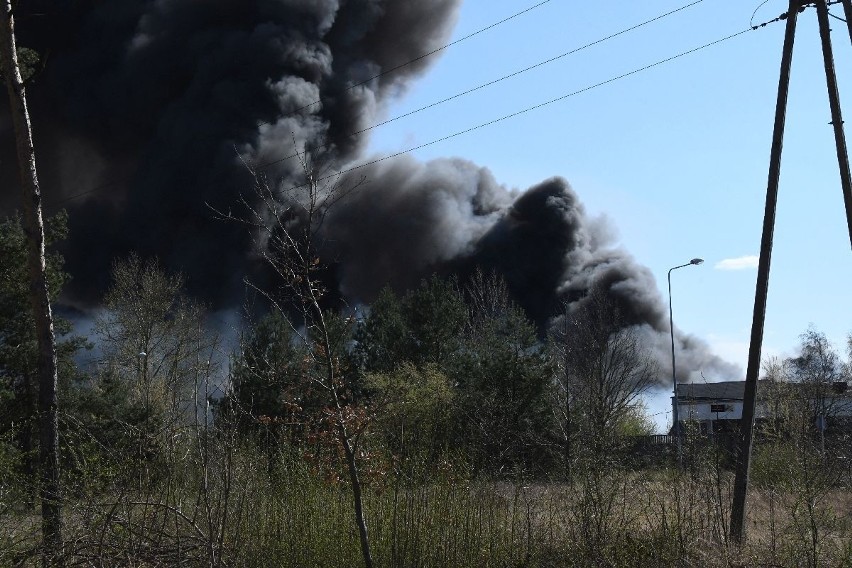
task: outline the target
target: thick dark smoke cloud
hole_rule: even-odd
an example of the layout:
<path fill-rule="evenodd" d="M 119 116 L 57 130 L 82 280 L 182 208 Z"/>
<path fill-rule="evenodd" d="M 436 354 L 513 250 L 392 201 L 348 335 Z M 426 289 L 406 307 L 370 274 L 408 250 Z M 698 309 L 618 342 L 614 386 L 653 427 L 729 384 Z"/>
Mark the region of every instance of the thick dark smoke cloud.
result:
<path fill-rule="evenodd" d="M 326 238 L 331 256 L 341 259 L 339 269 L 341 291 L 352 300 L 370 302 L 386 283 L 399 291 L 415 286 L 421 278 L 473 254 L 477 245 L 502 217 L 511 205 L 515 196 L 497 183 L 489 171 L 464 160 L 450 159 L 422 164 L 407 155 L 391 161 L 354 172 L 340 180 L 339 187 L 346 188 L 364 182 L 330 213 Z"/>
<path fill-rule="evenodd" d="M 83 0 L 68 2 L 29 0 L 18 7 L 19 43 L 36 49 L 44 56 L 45 68 L 29 89 L 47 207 L 84 190 L 98 189 L 64 204 L 70 211 L 72 238 L 64 252 L 73 278 L 66 300 L 80 306 L 95 305 L 107 286 L 111 261 L 132 251 L 159 258 L 164 267 L 185 272 L 191 291 L 217 310 L 239 302 L 243 277 L 254 274 L 251 236 L 238 226 L 215 220 L 211 209 L 228 210 L 252 190 L 252 178 L 243 162 L 259 166 L 270 181 L 289 187 L 298 179 L 299 161 L 285 158 L 296 149 L 321 147 L 326 170 L 343 170 L 361 158 L 366 136 L 350 134 L 372 126 L 387 101 L 405 90 L 434 58 L 426 58 L 377 77 L 445 43 L 461 0 Z M 665 346 L 668 325 L 653 276 L 613 243 L 606 222 L 589 218 L 567 181 L 555 177 L 523 192 L 501 186 L 487 170 L 457 158 L 424 163 L 402 156 L 345 174 L 339 182 L 344 187 L 367 181 L 334 209 L 326 222 L 327 254 L 335 260 L 340 293 L 351 302 L 369 302 L 386 283 L 404 291 L 432 272 L 470 274 L 476 266 L 504 275 L 515 298 L 541 327 L 568 302 L 581 302 L 591 287 L 603 287 L 633 325 L 641 326 L 652 345 Z M 7 112 L 0 109 L 0 182 L 8 188 L 16 184 Z M 721 365 L 700 342 L 681 336 L 684 371 Z M 0 207 L 7 213 L 15 202 L 0 197 Z"/>
<path fill-rule="evenodd" d="M 111 261 L 131 250 L 158 256 L 166 267 L 185 271 L 192 291 L 214 304 L 230 301 L 247 271 L 246 259 L 251 240 L 240 228 L 214 221 L 210 208 L 227 209 L 251 187 L 251 179 L 236 153 L 252 164 L 260 164 L 292 154 L 295 146 L 330 144 L 326 157 L 334 168 L 356 157 L 365 137 L 348 135 L 369 126 L 385 99 L 404 90 L 409 81 L 423 71 L 429 60 L 424 59 L 372 80 L 375 76 L 443 45 L 454 21 L 460 0 L 81 0 L 63 3 L 34 0 L 21 3 L 18 14 L 19 42 L 44 54 L 45 68 L 29 90 L 47 204 L 103 184 L 99 190 L 69 203 L 73 241 L 65 252 L 74 279 L 69 293 L 76 301 L 95 302 L 105 287 Z M 293 158 L 264 169 L 271 179 L 287 180 L 299 165 Z M 15 186 L 14 168 L 1 168 L 4 187 Z M 11 139 L 7 121 L 0 118 L 4 141 Z M 2 155 L 13 157 L 10 143 Z M 4 203 L 7 212 L 14 201 Z"/>
<path fill-rule="evenodd" d="M 465 277 L 477 268 L 504 276 L 513 296 L 543 331 L 559 313 L 581 307 L 593 289 L 603 291 L 609 304 L 616 307 L 623 326 L 634 326 L 660 365 L 661 381 L 671 376 L 669 319 L 652 273 L 615 245 L 614 232 L 605 219 L 590 218 L 568 182 L 557 176 L 521 192 L 499 185 L 488 170 L 459 159 L 438 160 L 423 164 L 408 157 L 363 168 L 343 178 L 342 187 L 356 185 L 361 178 L 367 181 L 332 212 L 327 232 L 329 255 L 339 259 L 339 279 L 342 292 L 351 300 L 369 302 L 387 282 L 401 291 L 416 284 L 418 280 L 434 272 L 450 272 Z M 696 379 L 701 371 L 708 378 L 733 378 L 740 370 L 716 357 L 702 340 L 676 331 L 679 380 Z"/>
<path fill-rule="evenodd" d="M 397 289 L 407 289 L 431 272 L 448 270 L 464 275 L 477 268 L 504 276 L 518 302 L 542 326 L 567 303 L 581 301 L 593 287 L 607 289 L 610 300 L 617 303 L 627 324 L 647 323 L 657 329 L 668 331 L 668 322 L 652 274 L 620 249 L 613 247 L 612 231 L 604 220 L 590 218 L 566 179 L 552 178 L 519 193 L 498 184 L 488 170 L 461 159 L 438 160 L 424 164 L 405 157 L 359 170 L 340 181 L 343 187 L 355 185 L 361 177 L 367 181 L 330 213 L 327 233 L 329 255 L 340 259 L 339 272 L 341 291 L 352 300 L 369 302 L 387 282 Z"/>

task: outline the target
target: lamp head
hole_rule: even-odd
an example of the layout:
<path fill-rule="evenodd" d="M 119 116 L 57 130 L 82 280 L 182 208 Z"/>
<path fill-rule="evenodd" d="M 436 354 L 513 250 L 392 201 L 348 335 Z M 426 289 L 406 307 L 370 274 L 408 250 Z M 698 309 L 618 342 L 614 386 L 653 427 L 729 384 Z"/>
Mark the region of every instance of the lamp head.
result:
<path fill-rule="evenodd" d="M 694 265 L 699 265 L 703 263 L 704 261 L 703 259 L 699 258 L 692 258 L 694 259 L 690 260 L 689 264 Z"/>

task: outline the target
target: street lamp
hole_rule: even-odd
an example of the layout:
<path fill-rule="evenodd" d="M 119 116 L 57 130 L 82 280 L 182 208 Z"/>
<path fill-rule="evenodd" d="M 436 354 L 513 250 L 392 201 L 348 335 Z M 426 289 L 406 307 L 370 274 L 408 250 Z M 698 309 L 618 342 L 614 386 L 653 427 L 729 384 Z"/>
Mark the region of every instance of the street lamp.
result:
<path fill-rule="evenodd" d="M 676 440 L 677 447 L 678 465 L 682 468 L 682 456 L 680 430 L 678 407 L 678 394 L 676 374 L 674 333 L 672 304 L 671 281 L 671 274 L 673 270 L 693 265 L 698 265 L 704 262 L 702 258 L 694 258 L 687 263 L 671 268 L 668 272 L 668 288 L 670 315 L 671 348 L 672 360 L 672 369 L 673 391 L 674 396 L 673 405 L 673 430 Z"/>

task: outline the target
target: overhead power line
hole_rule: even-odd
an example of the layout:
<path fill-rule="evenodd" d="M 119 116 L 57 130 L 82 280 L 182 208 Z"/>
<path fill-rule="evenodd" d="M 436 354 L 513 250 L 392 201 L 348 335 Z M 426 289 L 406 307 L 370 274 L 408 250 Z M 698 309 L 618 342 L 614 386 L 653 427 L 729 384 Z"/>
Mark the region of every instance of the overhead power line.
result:
<path fill-rule="evenodd" d="M 492 80 L 413 110 L 351 133 L 346 134 L 345 137 L 353 137 L 432 108 L 448 102 L 468 95 L 506 80 L 559 60 L 610 40 L 655 22 L 700 3 L 705 0 L 696 0 L 680 7 L 591 42 L 585 44 L 581 46 Z M 256 165 L 257 168 L 262 168 L 291 159 L 295 158 L 299 155 L 296 153 Z"/>
<path fill-rule="evenodd" d="M 703 2 L 703 0 L 696 0 L 688 4 L 602 38 L 516 71 L 443 99 L 379 123 L 367 128 L 355 132 L 349 135 L 354 136 L 417 113 L 467 95 L 498 83 L 559 60 L 632 31 Z"/>
<path fill-rule="evenodd" d="M 753 23 L 754 19 L 761 7 L 768 3 L 770 1 L 768 0 L 763 0 L 755 9 L 752 14 L 749 23 L 749 27 L 754 27 Z"/>
<path fill-rule="evenodd" d="M 474 37 L 495 28 L 516 18 L 549 3 L 552 0 L 544 0 L 522 10 L 455 40 L 377 74 L 365 80 L 347 87 L 344 92 L 351 90 L 364 85 L 376 79 L 408 66 Z M 98 192 L 126 181 L 126 179 L 108 181 L 88 190 L 48 203 L 52 206 L 57 206 L 92 193 Z M 322 98 L 294 110 L 288 114 L 279 116 L 275 120 L 294 114 L 322 102 Z M 257 126 L 271 124 L 275 121 L 258 121 Z M 296 154 L 284 159 L 295 158 Z"/>
<path fill-rule="evenodd" d="M 322 181 L 330 179 L 430 146 L 519 116 L 569 98 L 648 70 L 730 40 L 756 29 L 755 27 L 750 27 L 692 49 L 680 53 L 608 79 L 549 100 L 474 126 L 410 148 L 363 163 L 330 175 L 323 176 L 313 181 Z M 305 183 L 289 187 L 286 192 L 304 187 Z"/>
<path fill-rule="evenodd" d="M 477 30 L 469 34 L 451 42 L 389 69 L 383 71 L 367 79 L 349 86 L 343 91 L 346 92 L 369 83 L 381 77 L 420 61 L 448 48 L 499 26 L 550 2 L 550 0 L 545 0 L 509 16 L 499 21 Z M 290 115 L 322 102 L 319 98 L 318 100 L 298 108 L 291 112 Z M 262 124 L 269 124 L 269 122 L 259 123 Z"/>
<path fill-rule="evenodd" d="M 332 175 L 325 176 L 320 180 L 325 180 L 394 158 L 507 120 L 617 81 L 727 41 L 750 31 L 756 30 L 786 18 L 786 13 L 776 18 L 742 30 L 714 41 L 658 61 L 572 92 L 500 117 L 492 120 L 392 154 L 348 168 Z M 697 0 L 681 7 L 616 33 L 610 35 L 531 67 L 540 66 L 573 52 L 579 51 L 613 38 L 687 8 L 704 0 Z M 126 179 L 109 182 L 49 203 L 52 206 L 57 206 L 90 194 L 98 192 L 127 180 Z M 298 157 L 298 152 L 256 165 L 255 170 L 262 170 L 281 162 Z M 445 101 L 439 101 L 407 114 L 410 115 L 430 107 L 440 104 Z M 375 128 L 390 121 L 385 122 L 359 132 Z M 521 70 L 504 78 L 525 72 Z M 289 189 L 297 189 L 303 185 L 297 185 Z M 461 93 L 450 98 L 457 98 L 463 95 Z M 478 90 L 487 84 L 471 90 Z M 499 82 L 502 78 L 491 82 Z M 392 120 L 404 117 L 400 116 Z"/>
<path fill-rule="evenodd" d="M 789 17 L 789 12 L 784 12 L 775 18 L 756 25 L 753 25 L 754 16 L 761 7 L 769 1 L 766 0 L 755 9 L 749 24 L 752 29 L 756 29 L 761 27 L 765 27 L 769 24 L 785 20 Z M 800 13 L 804 12 L 807 8 L 816 8 L 816 3 L 814 2 L 802 3 L 798 8 L 798 12 Z M 845 0 L 829 0 L 826 4 L 830 6 L 843 2 Z"/>

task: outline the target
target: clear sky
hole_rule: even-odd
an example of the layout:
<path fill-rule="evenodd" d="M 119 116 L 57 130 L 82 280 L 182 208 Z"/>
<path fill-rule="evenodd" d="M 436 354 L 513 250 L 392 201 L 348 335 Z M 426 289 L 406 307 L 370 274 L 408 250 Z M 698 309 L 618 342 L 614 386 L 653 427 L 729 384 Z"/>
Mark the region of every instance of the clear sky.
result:
<path fill-rule="evenodd" d="M 744 377 L 755 294 L 756 262 L 724 262 L 759 255 L 759 250 L 784 23 L 778 22 L 700 51 L 495 124 L 412 152 L 422 160 L 456 155 L 490 168 L 501 183 L 523 189 L 556 174 L 569 180 L 592 216 L 607 216 L 617 231 L 618 243 L 653 271 L 665 298 L 667 270 L 698 256 L 706 263 L 673 272 L 674 325 L 707 341 L 717 354 L 743 368 L 740 377 L 706 377 L 712 381 Z M 763 351 L 764 356 L 795 354 L 799 334 L 812 324 L 845 352 L 845 338 L 852 329 L 852 258 L 837 165 L 815 9 L 799 15 L 793 66 Z M 665 18 L 478 91 L 373 130 L 371 150 L 377 154 L 402 151 L 585 88 L 749 28 L 749 20 L 760 0 L 705 0 Z M 522 15 L 444 50 L 428 73 L 388 109 L 390 119 L 593 42 L 690 3 L 686 0 L 587 2 L 551 0 Z M 462 5 L 453 41 L 537 4 L 537 0 L 468 0 Z M 847 125 L 852 119 L 852 48 L 846 24 L 831 18 L 840 92 Z M 755 24 L 773 19 L 786 10 L 786 0 L 769 0 L 756 12 Z M 831 12 L 843 17 L 842 6 L 835 5 Z M 665 397 L 651 406 L 665 408 Z M 745 266 L 739 269 L 723 269 L 728 264 Z"/>
<path fill-rule="evenodd" d="M 614 0 L 610 2 L 579 2 L 575 0 L 463 0 L 448 48 L 430 57 L 432 67 L 386 108 L 386 119 L 404 116 L 372 130 L 369 153 L 385 156 L 423 145 L 412 153 L 420 160 L 458 156 L 489 168 L 499 182 L 521 190 L 557 174 L 569 180 L 592 216 L 606 216 L 617 233 L 618 243 L 654 274 L 664 299 L 666 270 L 698 256 L 707 260 L 702 266 L 680 269 L 673 274 L 675 324 L 682 330 L 708 341 L 718 355 L 745 368 L 754 301 L 755 263 L 759 248 L 784 22 L 777 22 L 667 62 L 654 64 L 749 29 L 752 12 L 756 24 L 774 19 L 787 9 L 787 0 Z M 799 335 L 812 323 L 842 350 L 852 327 L 852 260 L 836 160 L 815 12 L 812 8 L 799 16 L 781 180 L 763 355 L 794 355 Z M 847 121 L 852 121 L 852 49 L 846 24 L 832 18 L 836 62 Z M 833 13 L 843 15 L 840 5 L 834 4 Z M 715 381 L 739 377 L 708 376 Z"/>

